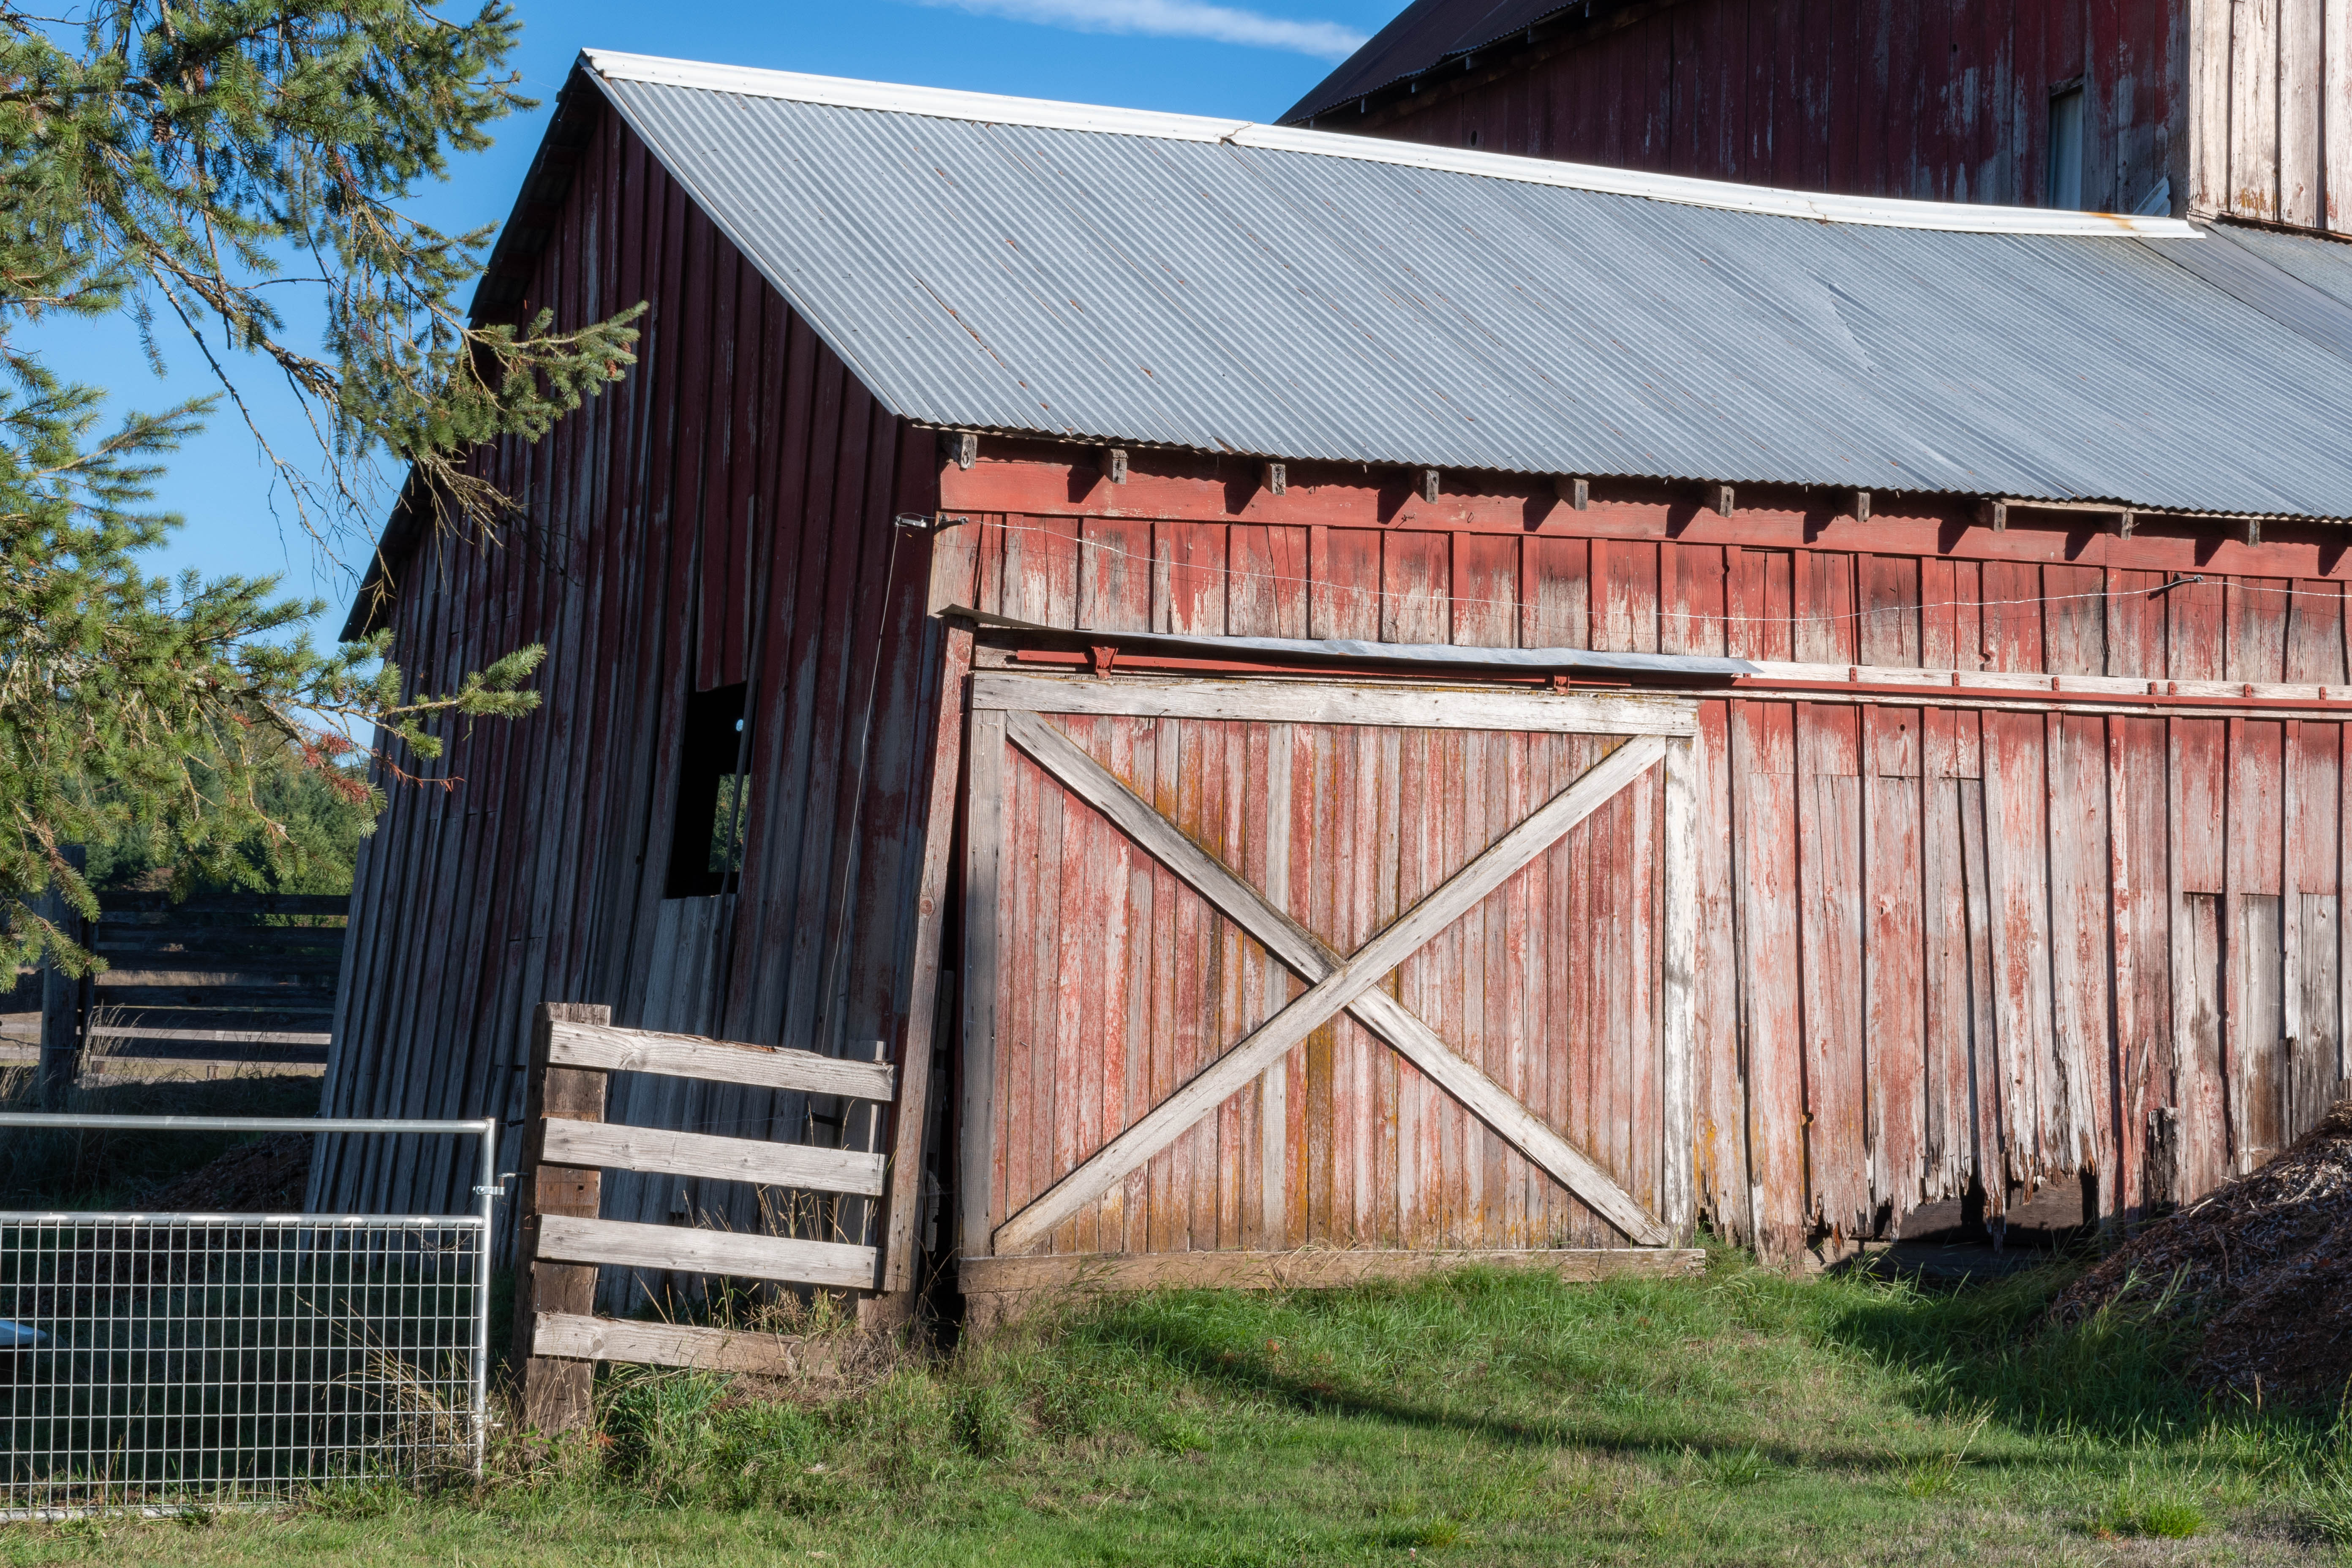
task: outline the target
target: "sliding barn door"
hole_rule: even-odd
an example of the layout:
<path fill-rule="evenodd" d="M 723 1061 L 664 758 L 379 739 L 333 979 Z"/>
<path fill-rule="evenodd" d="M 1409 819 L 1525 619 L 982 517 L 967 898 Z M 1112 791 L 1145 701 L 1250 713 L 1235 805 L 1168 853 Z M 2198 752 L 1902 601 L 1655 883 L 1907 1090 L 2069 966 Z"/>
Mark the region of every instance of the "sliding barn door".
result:
<path fill-rule="evenodd" d="M 1687 1234 L 1691 1214 L 1689 1070 L 1694 864 L 1693 704 L 1655 699 L 1310 681 L 1097 679 L 975 673 L 968 811 L 966 1005 L 960 1247 L 965 1258 L 1339 1248 L 1494 1250 L 1664 1246 Z"/>

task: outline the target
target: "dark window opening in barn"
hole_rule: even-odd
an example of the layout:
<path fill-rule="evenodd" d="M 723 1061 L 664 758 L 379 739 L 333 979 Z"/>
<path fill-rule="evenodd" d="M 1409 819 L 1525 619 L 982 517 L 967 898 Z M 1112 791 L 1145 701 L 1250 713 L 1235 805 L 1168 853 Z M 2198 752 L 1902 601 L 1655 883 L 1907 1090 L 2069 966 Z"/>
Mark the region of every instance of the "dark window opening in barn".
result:
<path fill-rule="evenodd" d="M 2079 211 L 2084 205 L 2084 88 L 2079 82 L 2051 96 L 2046 188 L 2048 206 Z"/>
<path fill-rule="evenodd" d="M 682 730 L 676 814 L 664 895 L 669 898 L 705 897 L 727 891 L 742 868 L 748 791 L 745 686 L 740 683 L 689 695 Z"/>

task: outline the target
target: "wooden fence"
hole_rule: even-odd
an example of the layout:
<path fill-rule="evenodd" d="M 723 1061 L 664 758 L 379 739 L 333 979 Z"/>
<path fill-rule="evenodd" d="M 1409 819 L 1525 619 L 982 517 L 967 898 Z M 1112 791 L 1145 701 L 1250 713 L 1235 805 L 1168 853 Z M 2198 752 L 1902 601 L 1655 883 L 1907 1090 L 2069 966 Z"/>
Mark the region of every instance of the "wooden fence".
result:
<path fill-rule="evenodd" d="M 554 1003 L 539 1008 L 529 1079 L 522 1161 L 516 1353 L 527 1428 L 552 1433 L 586 1421 L 593 1362 L 614 1361 L 789 1374 L 799 1370 L 803 1347 L 781 1336 L 594 1316 L 598 1268 L 608 1265 L 649 1276 L 686 1274 L 789 1283 L 863 1293 L 891 1287 L 877 1204 L 892 1198 L 892 1161 L 882 1152 L 883 1111 L 895 1104 L 908 1132 L 921 1128 L 923 1105 L 899 1104 L 896 1068 L 803 1051 L 610 1026 L 610 1007 Z M 702 1079 L 845 1100 L 838 1148 L 606 1123 L 610 1075 L 618 1072 Z M 816 1196 L 814 1205 L 791 1205 L 787 1227 L 815 1235 L 767 1235 L 602 1218 L 604 1170 L 726 1182 Z M 901 1146 L 909 1167 L 918 1151 Z"/>
<path fill-rule="evenodd" d="M 285 1071 L 323 1071 L 344 942 L 348 900 L 342 896 L 226 894 L 200 896 L 175 902 L 166 894 L 102 894 L 100 921 L 79 932 L 108 966 L 79 985 L 48 984 L 47 975 L 19 976 L 12 1004 L 0 1006 L 0 1036 L 26 1058 L 37 1046 L 47 1079 L 64 1082 L 86 1070 L 215 1072 L 262 1064 Z"/>

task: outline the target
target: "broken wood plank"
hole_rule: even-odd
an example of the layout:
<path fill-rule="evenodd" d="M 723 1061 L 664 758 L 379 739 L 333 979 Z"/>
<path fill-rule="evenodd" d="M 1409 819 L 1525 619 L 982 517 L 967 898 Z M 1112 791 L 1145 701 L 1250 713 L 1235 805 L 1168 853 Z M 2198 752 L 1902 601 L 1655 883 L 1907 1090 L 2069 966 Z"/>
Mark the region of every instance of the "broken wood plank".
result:
<path fill-rule="evenodd" d="M 549 1062 L 555 1066 L 710 1079 L 742 1086 L 887 1101 L 895 1097 L 896 1069 L 889 1066 L 824 1057 L 812 1051 L 711 1039 L 701 1037 L 573 1024 L 557 1024 L 551 1042 Z"/>
<path fill-rule="evenodd" d="M 534 1315 L 531 1352 L 536 1356 L 582 1362 L 612 1362 L 797 1378 L 827 1368 L 838 1356 L 832 1344 L 773 1334 L 667 1323 L 615 1320 L 578 1314 L 542 1312 Z"/>
<path fill-rule="evenodd" d="M 562 1262 L 768 1279 L 847 1289 L 871 1289 L 875 1282 L 877 1249 L 869 1247 L 669 1226 L 551 1215 L 541 1221 L 539 1257 Z"/>
<path fill-rule="evenodd" d="M 555 1163 L 647 1173 L 690 1176 L 865 1195 L 877 1195 L 884 1190 L 885 1157 L 879 1153 L 599 1123 L 551 1121 L 543 1133 L 543 1158 Z"/>

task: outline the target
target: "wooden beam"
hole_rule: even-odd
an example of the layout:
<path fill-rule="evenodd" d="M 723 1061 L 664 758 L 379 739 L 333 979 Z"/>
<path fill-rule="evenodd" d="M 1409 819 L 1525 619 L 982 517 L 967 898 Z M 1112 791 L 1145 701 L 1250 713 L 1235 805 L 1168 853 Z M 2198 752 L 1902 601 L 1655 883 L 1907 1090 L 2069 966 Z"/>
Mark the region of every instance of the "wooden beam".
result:
<path fill-rule="evenodd" d="M 565 1262 L 766 1279 L 854 1289 L 871 1289 L 876 1274 L 876 1249 L 869 1247 L 669 1226 L 550 1215 L 541 1220 L 539 1256 Z"/>
<path fill-rule="evenodd" d="M 548 1163 L 544 1158 L 544 1131 L 556 1121 L 601 1123 L 605 1111 L 608 1077 L 599 1068 L 551 1065 L 552 1033 L 559 1025 L 608 1025 L 612 1008 L 596 1004 L 542 1004 L 535 1010 L 530 1065 L 527 1074 L 523 1151 L 519 1163 L 518 1283 L 514 1356 L 520 1384 L 523 1430 L 552 1434 L 583 1427 L 592 1422 L 593 1370 L 583 1365 L 539 1358 L 533 1347 L 530 1325 L 539 1312 L 583 1313 L 593 1311 L 596 1268 L 541 1258 L 540 1240 L 545 1225 L 563 1217 L 594 1218 L 601 1204 L 601 1169 Z"/>
<path fill-rule="evenodd" d="M 1402 963 L 1662 758 L 1667 742 L 1654 735 L 1630 740 L 1555 796 L 1266 1023 L 997 1228 L 991 1249 L 999 1254 L 1023 1251 L 1045 1238 L 1053 1227 L 1156 1153 Z"/>
<path fill-rule="evenodd" d="M 1559 500 L 1576 510 L 1588 510 L 1590 506 L 1590 492 L 1589 480 L 1581 477 L 1561 476 L 1554 479 L 1555 493 Z"/>
<path fill-rule="evenodd" d="M 1997 532 L 2005 531 L 2009 506 L 2005 500 L 1987 498 L 1978 502 L 1978 520 L 1980 525 Z"/>
<path fill-rule="evenodd" d="M 1732 515 L 1736 508 L 1736 493 L 1734 486 L 1719 482 L 1711 482 L 1701 487 L 1700 502 L 1703 507 L 1727 519 Z"/>
<path fill-rule="evenodd" d="M 838 1356 L 831 1342 L 814 1342 L 780 1335 L 657 1322 L 613 1320 L 576 1314 L 539 1313 L 534 1321 L 532 1345 L 536 1356 L 578 1361 L 672 1366 L 792 1378 L 831 1370 Z"/>
<path fill-rule="evenodd" d="M 895 1097 L 896 1069 L 890 1066 L 822 1056 L 813 1051 L 712 1039 L 699 1037 L 559 1022 L 554 1027 L 548 1058 L 551 1065 L 709 1079 L 746 1086 L 887 1101 Z"/>
<path fill-rule="evenodd" d="M 959 1278 L 967 1294 L 1044 1290 L 1110 1292 L 1160 1289 L 1336 1289 L 1378 1280 L 1422 1278 L 1472 1267 L 1544 1271 L 1567 1280 L 1696 1276 L 1704 1272 L 1706 1254 L 1700 1248 L 1624 1248 L 1570 1249 L 1202 1251 L 1142 1254 L 1092 1254 L 962 1259 Z"/>
<path fill-rule="evenodd" d="M 887 1294 L 914 1289 L 919 1221 L 923 1204 L 924 1152 L 940 983 L 940 958 L 961 766 L 965 691 L 973 638 L 969 625 L 946 624 L 940 683 L 932 741 L 922 865 L 918 878 L 915 937 L 907 1016 L 899 1053 L 898 1094 L 893 1106 L 890 1176 L 883 1229 L 881 1289 Z"/>
<path fill-rule="evenodd" d="M 649 1173 L 698 1177 L 876 1196 L 884 1191 L 885 1159 L 880 1153 L 599 1123 L 551 1121 L 543 1131 L 543 1158 L 561 1163 Z"/>
<path fill-rule="evenodd" d="M 1674 741 L 1665 754 L 1664 832 L 1664 872 L 1662 1012 L 1663 1206 L 1665 1226 L 1675 1243 L 1687 1242 L 1696 1220 L 1695 1174 L 1697 946 L 1699 878 L 1699 802 L 1704 795 L 1698 742 L 1695 738 Z"/>
<path fill-rule="evenodd" d="M 973 467 L 977 458 L 978 437 L 976 434 L 961 432 L 944 432 L 941 437 L 941 446 L 945 460 L 961 470 L 969 470 Z"/>
<path fill-rule="evenodd" d="M 1421 469 L 1418 483 L 1420 497 L 1425 503 L 1435 504 L 1440 499 L 1442 481 L 1441 470 L 1433 468 Z"/>
<path fill-rule="evenodd" d="M 976 711 L 1009 710 L 1242 721 L 1521 731 L 1610 735 L 1687 735 L 1696 732 L 1697 707 L 1690 698 L 1501 691 L 1440 687 L 1418 688 L 1250 679 L 1103 680 L 982 670 L 972 676 L 972 706 Z"/>
<path fill-rule="evenodd" d="M 1111 484 L 1124 486 L 1129 480 L 1129 453 L 1123 448 L 1114 447 L 1102 448 L 1099 465 L 1102 477 Z"/>
<path fill-rule="evenodd" d="M 1067 789 L 1102 814 L 1312 986 L 1344 966 L 1343 957 L 1207 854 L 1071 741 L 1033 713 L 1008 713 L 1007 735 Z M 1627 1237 L 1644 1246 L 1664 1245 L 1666 1231 L 1607 1173 L 1477 1067 L 1454 1053 L 1436 1033 L 1386 992 L 1372 989 L 1347 1004 L 1349 1014 L 1390 1044 L 1505 1140 Z"/>
<path fill-rule="evenodd" d="M 1872 491 L 1858 488 L 1847 492 L 1845 511 L 1857 522 L 1866 522 L 1871 519 Z"/>
<path fill-rule="evenodd" d="M 964 1005 L 961 1118 L 958 1129 L 958 1248 L 964 1255 L 986 1250 L 994 1157 L 995 1040 L 1005 757 L 1005 716 L 999 710 L 971 715 L 964 886 Z"/>
<path fill-rule="evenodd" d="M 1268 493 L 1275 496 L 1286 495 L 1286 465 L 1279 462 L 1269 462 L 1264 465 L 1261 487 Z"/>

